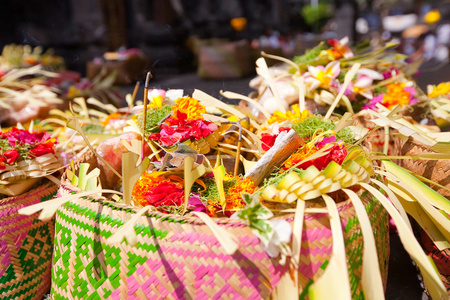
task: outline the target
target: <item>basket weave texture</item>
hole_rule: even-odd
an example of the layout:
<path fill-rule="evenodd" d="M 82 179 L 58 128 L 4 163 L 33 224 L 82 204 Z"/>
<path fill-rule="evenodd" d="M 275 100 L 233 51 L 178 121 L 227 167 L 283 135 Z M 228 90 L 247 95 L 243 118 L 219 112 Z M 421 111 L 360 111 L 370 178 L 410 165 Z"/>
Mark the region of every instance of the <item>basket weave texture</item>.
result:
<path fill-rule="evenodd" d="M 417 174 L 433 181 L 450 189 L 450 160 L 431 160 L 409 159 L 392 160 L 400 166 Z M 422 153 L 433 153 L 430 147 L 418 141 L 411 137 L 404 141 L 397 137 L 394 137 L 394 155 L 405 156 L 416 155 Z M 429 186 L 445 197 L 450 199 L 450 191 L 436 186 L 433 185 Z"/>
<path fill-rule="evenodd" d="M 450 160 L 426 160 L 400 159 L 395 161 L 399 165 L 406 169 L 426 178 L 438 183 L 443 186 L 450 188 Z M 441 251 L 437 249 L 426 234 L 422 231 L 420 241 L 427 255 L 431 257 L 435 263 L 449 295 L 450 295 L 450 249 L 445 249 Z M 404 141 L 397 137 L 394 139 L 396 152 L 395 155 L 414 155 L 422 153 L 433 153 L 430 147 L 416 140 L 411 137 Z M 447 190 L 434 185 L 429 186 L 448 199 L 450 199 L 450 191 Z"/>
<path fill-rule="evenodd" d="M 138 236 L 136 246 L 131 246 L 124 242 L 118 245 L 108 245 L 105 241 L 139 209 L 110 201 L 102 197 L 93 196 L 68 202 L 58 209 L 56 217 L 56 230 L 52 274 L 52 295 L 59 299 L 217 299 L 268 299 L 283 275 L 289 271 L 289 260 L 284 266 L 279 264 L 279 260 L 270 258 L 263 249 L 259 240 L 246 225 L 239 221 L 226 218 L 218 218 L 213 220 L 237 237 L 241 246 L 234 255 L 227 255 L 209 228 L 199 219 L 191 215 L 181 216 L 152 212 L 142 216 L 134 227 Z M 308 214 L 305 219 L 302 238 L 301 261 L 298 269 L 301 290 L 310 285 L 321 276 L 330 258 L 332 247 L 332 238 L 327 214 Z M 363 298 L 361 287 L 361 274 L 363 242 L 359 224 L 353 207 L 349 201 L 338 203 L 344 234 L 352 292 L 355 299 Z M 389 254 L 388 215 L 377 201 L 364 195 L 364 202 L 371 221 L 376 240 L 381 272 L 384 282 L 387 277 L 387 265 Z M 58 193 L 66 194 L 80 191 L 64 179 Z M 292 224 L 293 214 L 283 217 Z M 95 160 L 88 158 L 92 169 Z"/>
<path fill-rule="evenodd" d="M 43 222 L 37 219 L 38 214 L 27 216 L 18 214 L 19 209 L 51 199 L 56 195 L 58 186 L 50 182 L 37 187 L 30 191 L 19 196 L 5 198 L 0 200 L 0 299 L 41 300 L 46 293 L 50 290 L 51 280 L 51 265 L 54 231 L 54 220 Z"/>

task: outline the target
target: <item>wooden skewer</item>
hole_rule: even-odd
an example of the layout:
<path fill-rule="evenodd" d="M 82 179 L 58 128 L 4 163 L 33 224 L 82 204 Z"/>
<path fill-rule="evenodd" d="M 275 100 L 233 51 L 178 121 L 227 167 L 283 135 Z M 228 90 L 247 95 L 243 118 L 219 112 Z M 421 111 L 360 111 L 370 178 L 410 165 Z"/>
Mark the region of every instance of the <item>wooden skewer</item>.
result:
<path fill-rule="evenodd" d="M 140 83 L 141 82 L 137 81 L 132 95 L 131 105 L 133 105 L 135 100 L 136 95 L 140 85 Z M 125 121 L 127 119 L 131 109 L 131 106 L 129 106 L 125 117 Z"/>
<path fill-rule="evenodd" d="M 152 75 L 150 71 L 147 74 L 144 89 L 144 108 L 143 125 L 142 142 L 143 140 L 142 147 L 142 159 L 144 158 L 144 154 L 145 138 L 145 133 L 147 117 L 147 113 L 148 97 L 149 83 L 152 78 Z"/>

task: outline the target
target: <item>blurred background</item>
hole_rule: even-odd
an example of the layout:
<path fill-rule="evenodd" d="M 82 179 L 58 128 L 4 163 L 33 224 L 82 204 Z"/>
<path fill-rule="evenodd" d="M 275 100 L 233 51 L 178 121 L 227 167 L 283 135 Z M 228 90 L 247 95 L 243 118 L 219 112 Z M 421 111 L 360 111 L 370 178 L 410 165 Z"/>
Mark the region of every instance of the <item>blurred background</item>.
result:
<path fill-rule="evenodd" d="M 450 1 L 426 0 L 310 0 L 95 0 L 8 0 L 2 2 L 0 13 L 0 47 L 11 44 L 27 44 L 33 47 L 42 46 L 43 50 L 52 49 L 53 53 L 63 58 L 67 69 L 78 72 L 83 76 L 93 77 L 108 60 L 119 60 L 138 53 L 143 59 L 127 64 L 135 65 L 129 73 L 130 77 L 122 83 L 127 84 L 141 76 L 141 69 L 152 70 L 155 78 L 195 72 L 202 79 L 239 78 L 252 75 L 254 68 L 253 62 L 260 54 L 260 50 L 288 57 L 303 54 L 306 49 L 311 48 L 326 39 L 349 37 L 352 46 L 365 41 L 374 45 L 390 41 L 398 43 L 397 50 L 409 56 L 411 60 L 423 59 L 422 71 L 430 73 L 422 79 L 422 86 L 433 82 L 433 73 L 447 64 L 449 55 L 448 51 L 450 36 Z M 224 72 L 211 70 L 211 62 L 217 63 L 217 55 L 233 55 L 237 63 L 234 70 Z M 219 53 L 219 48 L 227 50 L 227 54 Z M 116 52 L 112 57 L 104 54 L 108 52 Z M 112 69 L 122 67 L 115 64 Z"/>

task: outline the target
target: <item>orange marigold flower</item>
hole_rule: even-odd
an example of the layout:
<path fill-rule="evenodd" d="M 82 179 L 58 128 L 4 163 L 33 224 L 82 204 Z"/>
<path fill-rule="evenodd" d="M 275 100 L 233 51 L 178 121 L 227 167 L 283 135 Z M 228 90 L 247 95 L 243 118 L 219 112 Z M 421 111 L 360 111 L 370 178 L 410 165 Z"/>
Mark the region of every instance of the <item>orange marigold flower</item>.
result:
<path fill-rule="evenodd" d="M 388 92 L 384 95 L 383 100 L 383 105 L 390 109 L 396 106 L 396 105 L 400 105 L 402 106 L 407 105 L 410 101 L 410 93 L 404 89 L 405 85 L 406 84 L 398 83 L 393 83 L 395 84 L 391 84 L 387 85 Z"/>
<path fill-rule="evenodd" d="M 191 97 L 183 97 L 185 98 L 180 98 L 176 100 L 175 99 L 176 106 L 172 106 L 173 114 L 172 113 L 172 118 L 177 118 L 177 111 L 179 111 L 187 115 L 187 120 L 203 120 L 203 118 L 202 113 L 206 113 L 206 110 L 204 106 L 200 104 L 198 100 Z"/>
<path fill-rule="evenodd" d="M 282 169 L 287 170 L 289 169 L 301 161 L 305 159 L 313 154 L 318 151 L 318 148 L 314 147 L 308 147 L 306 146 L 301 148 L 291 155 L 285 162 L 282 167 Z"/>
<path fill-rule="evenodd" d="M 246 205 L 242 198 L 241 193 L 247 193 L 251 194 L 255 191 L 256 187 L 253 182 L 250 178 L 244 178 L 236 177 L 236 184 L 228 190 L 226 197 L 226 205 L 225 210 L 234 213 L 233 209 L 234 210 L 242 208 Z"/>
<path fill-rule="evenodd" d="M 432 92 L 428 94 L 428 97 L 436 97 L 442 95 L 450 94 L 450 82 L 443 82 L 436 86 L 436 87 Z"/>

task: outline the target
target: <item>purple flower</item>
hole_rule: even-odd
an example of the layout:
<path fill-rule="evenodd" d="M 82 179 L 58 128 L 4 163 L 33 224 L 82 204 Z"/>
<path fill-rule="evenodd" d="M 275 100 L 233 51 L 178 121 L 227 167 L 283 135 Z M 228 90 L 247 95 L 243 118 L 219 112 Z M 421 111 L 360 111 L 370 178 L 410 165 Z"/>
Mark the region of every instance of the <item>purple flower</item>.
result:
<path fill-rule="evenodd" d="M 377 103 L 382 103 L 383 99 L 383 94 L 379 94 L 379 95 L 374 97 L 366 103 L 363 105 L 362 109 L 370 109 L 376 111 L 377 111 L 377 107 L 376 106 Z"/>
<path fill-rule="evenodd" d="M 399 74 L 399 72 L 397 68 L 393 67 L 391 69 L 383 73 L 383 76 L 385 80 L 390 78 Z"/>

